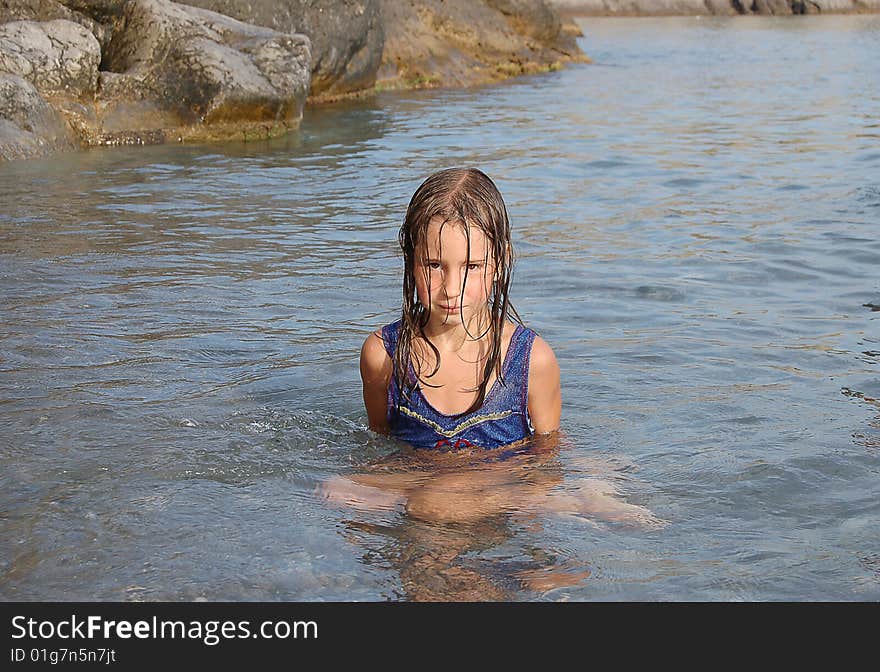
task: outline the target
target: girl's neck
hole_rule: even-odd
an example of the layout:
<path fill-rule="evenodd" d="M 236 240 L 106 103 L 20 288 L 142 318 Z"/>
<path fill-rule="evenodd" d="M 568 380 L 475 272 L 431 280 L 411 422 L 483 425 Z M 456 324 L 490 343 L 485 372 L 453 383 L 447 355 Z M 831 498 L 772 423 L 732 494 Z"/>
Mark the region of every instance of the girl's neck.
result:
<path fill-rule="evenodd" d="M 424 333 L 440 351 L 459 351 L 469 343 L 474 343 L 485 340 L 491 336 L 489 315 L 487 311 L 484 315 L 475 316 L 465 325 L 458 315 L 452 316 L 445 322 L 436 322 L 432 320 L 425 326 Z"/>

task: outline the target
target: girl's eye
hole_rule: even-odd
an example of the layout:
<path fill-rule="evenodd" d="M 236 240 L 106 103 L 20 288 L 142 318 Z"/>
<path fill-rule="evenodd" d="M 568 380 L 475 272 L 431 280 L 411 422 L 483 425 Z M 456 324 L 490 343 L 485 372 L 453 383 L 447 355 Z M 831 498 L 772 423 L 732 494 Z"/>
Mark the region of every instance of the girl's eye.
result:
<path fill-rule="evenodd" d="M 472 264 L 468 264 L 468 270 L 471 271 L 476 271 L 482 269 L 483 264 L 479 263 L 470 263 Z"/>
<path fill-rule="evenodd" d="M 427 262 L 426 265 L 429 269 L 434 270 L 438 270 L 441 266 L 439 262 Z"/>

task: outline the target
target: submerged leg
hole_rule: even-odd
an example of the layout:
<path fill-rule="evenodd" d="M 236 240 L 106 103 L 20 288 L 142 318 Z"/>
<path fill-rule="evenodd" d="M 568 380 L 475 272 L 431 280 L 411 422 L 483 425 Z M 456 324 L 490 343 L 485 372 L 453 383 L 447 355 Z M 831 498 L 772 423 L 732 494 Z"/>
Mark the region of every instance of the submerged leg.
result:
<path fill-rule="evenodd" d="M 545 593 L 557 588 L 577 586 L 590 577 L 591 572 L 588 568 L 571 563 L 559 565 L 553 565 L 533 569 L 523 570 L 517 573 L 516 577 L 527 590 L 539 593 Z"/>
<path fill-rule="evenodd" d="M 360 482 L 362 475 L 356 475 L 350 478 L 341 476 L 335 476 L 321 483 L 316 489 L 316 493 L 324 499 L 332 503 L 339 504 L 362 511 L 390 511 L 403 506 L 406 501 L 406 494 L 394 488 L 383 488 L 380 484 Z"/>
<path fill-rule="evenodd" d="M 554 490 L 548 493 L 537 503 L 545 510 L 557 513 L 566 513 L 595 518 L 610 522 L 637 526 L 649 529 L 659 529 L 668 524 L 645 507 L 628 503 L 619 498 L 616 487 L 609 481 L 594 479 L 582 479 L 572 484 L 567 484 L 564 490 Z"/>

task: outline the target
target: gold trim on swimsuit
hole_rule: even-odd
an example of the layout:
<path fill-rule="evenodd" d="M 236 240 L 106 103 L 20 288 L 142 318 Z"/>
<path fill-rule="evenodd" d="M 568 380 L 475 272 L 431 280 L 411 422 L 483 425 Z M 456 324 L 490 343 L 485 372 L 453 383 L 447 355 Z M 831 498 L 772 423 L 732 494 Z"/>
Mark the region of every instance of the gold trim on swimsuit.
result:
<path fill-rule="evenodd" d="M 399 410 L 403 413 L 421 422 L 435 430 L 437 433 L 447 438 L 451 438 L 457 434 L 469 428 L 486 421 L 502 419 L 510 415 L 515 411 L 509 410 L 483 415 L 473 417 L 459 424 L 451 430 L 444 430 L 441 425 L 426 418 L 417 412 L 410 409 L 404 406 L 400 406 Z"/>

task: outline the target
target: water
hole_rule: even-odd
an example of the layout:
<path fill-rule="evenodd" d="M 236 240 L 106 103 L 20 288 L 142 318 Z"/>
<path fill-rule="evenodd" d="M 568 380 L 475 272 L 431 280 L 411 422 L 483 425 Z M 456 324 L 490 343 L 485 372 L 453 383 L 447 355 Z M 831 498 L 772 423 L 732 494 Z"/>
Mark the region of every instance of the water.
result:
<path fill-rule="evenodd" d="M 880 16 L 584 20 L 583 46 L 596 64 L 476 90 L 385 93 L 370 100 L 307 111 L 300 132 L 266 144 L 100 150 L 0 166 L 0 444 L 1 598 L 8 600 L 354 600 L 449 599 L 570 600 L 880 600 L 880 236 L 880 95 L 877 87 Z M 628 502 L 648 507 L 670 524 L 656 531 L 551 514 L 499 515 L 468 525 L 420 523 L 398 510 L 362 513 L 331 507 L 312 494 L 316 484 L 386 457 L 396 446 L 365 431 L 357 368 L 357 351 L 367 332 L 396 318 L 400 279 L 395 236 L 406 202 L 422 178 L 438 168 L 460 164 L 480 166 L 497 180 L 511 212 L 518 254 L 512 297 L 524 319 L 554 346 L 563 373 L 563 428 L 569 443 L 546 470 L 563 487 L 603 465 Z M 572 580 L 527 584 L 521 576 L 549 569 Z"/>

